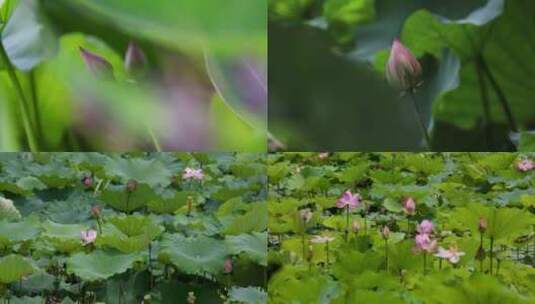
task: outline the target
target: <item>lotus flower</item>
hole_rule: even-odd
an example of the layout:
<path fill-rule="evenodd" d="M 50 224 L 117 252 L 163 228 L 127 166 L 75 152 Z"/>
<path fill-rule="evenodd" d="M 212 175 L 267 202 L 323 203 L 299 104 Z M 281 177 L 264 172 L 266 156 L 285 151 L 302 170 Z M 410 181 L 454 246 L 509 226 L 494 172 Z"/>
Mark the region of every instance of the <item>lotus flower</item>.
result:
<path fill-rule="evenodd" d="M 406 214 L 410 215 L 414 215 L 415 213 L 416 208 L 416 204 L 413 198 L 411 197 L 407 197 L 403 203 L 403 208 Z"/>
<path fill-rule="evenodd" d="M 359 204 L 361 199 L 361 197 L 358 193 L 352 194 L 351 191 L 347 190 L 337 202 L 336 205 L 337 208 L 345 208 L 346 206 L 350 209 L 356 208 Z"/>
<path fill-rule="evenodd" d="M 535 163 L 532 161 L 528 159 L 524 159 L 517 163 L 517 169 L 522 172 L 526 172 L 535 169 Z"/>
<path fill-rule="evenodd" d="M 105 59 L 97 54 L 93 53 L 82 47 L 80 47 L 80 51 L 83 59 L 88 69 L 96 76 L 103 79 L 114 79 L 113 72 L 113 68 L 111 64 Z"/>
<path fill-rule="evenodd" d="M 204 174 L 202 169 L 195 169 L 188 167 L 184 170 L 182 177 L 184 179 L 188 179 L 201 180 L 204 178 Z"/>
<path fill-rule="evenodd" d="M 386 65 L 386 78 L 389 84 L 401 90 L 406 91 L 414 89 L 419 84 L 422 71 L 421 67 L 418 61 L 408 49 L 396 38 L 393 42 L 389 59 Z"/>
<path fill-rule="evenodd" d="M 87 176 L 82 179 L 82 181 L 83 185 L 87 187 L 91 187 L 93 182 L 91 177 L 89 176 Z"/>
<path fill-rule="evenodd" d="M 147 62 L 146 56 L 142 50 L 135 42 L 131 41 L 128 46 L 125 56 L 124 63 L 126 71 L 133 73 L 138 73 L 142 72 L 146 68 Z"/>
<path fill-rule="evenodd" d="M 127 182 L 127 186 L 126 187 L 127 191 L 132 192 L 136 190 L 138 185 L 138 182 L 135 180 L 132 179 Z"/>
<path fill-rule="evenodd" d="M 317 236 L 319 235 L 315 236 L 310 240 L 310 242 L 315 243 L 328 243 L 334 240 L 336 238 L 329 236 Z"/>
<path fill-rule="evenodd" d="M 445 248 L 439 247 L 438 249 L 438 253 L 434 255 L 436 256 L 445 259 L 449 260 L 450 263 L 455 264 L 459 262 L 461 256 L 465 255 L 465 253 L 458 250 L 457 246 L 450 246 L 448 250 L 443 249 Z"/>
<path fill-rule="evenodd" d="M 380 232 L 382 237 L 383 237 L 383 239 L 387 240 L 389 238 L 390 234 L 390 229 L 385 225 L 381 230 Z"/>
<path fill-rule="evenodd" d="M 85 246 L 92 243 L 96 240 L 97 235 L 97 231 L 92 229 L 87 230 L 81 231 L 80 235 L 80 239 L 81 239 L 83 245 Z"/>
<path fill-rule="evenodd" d="M 415 243 L 414 252 L 418 252 L 422 251 L 427 253 L 431 253 L 435 251 L 437 245 L 437 241 L 432 239 L 429 234 L 417 234 L 415 238 Z"/>
<path fill-rule="evenodd" d="M 417 227 L 417 229 L 418 233 L 423 234 L 431 234 L 433 230 L 433 224 L 431 221 L 427 220 L 423 220 Z"/>
<path fill-rule="evenodd" d="M 99 219 L 101 215 L 102 209 L 99 205 L 95 205 L 91 208 L 91 212 L 93 217 Z"/>
<path fill-rule="evenodd" d="M 318 158 L 321 160 L 327 159 L 329 157 L 329 153 L 327 152 L 321 152 L 323 153 L 319 153 Z"/>

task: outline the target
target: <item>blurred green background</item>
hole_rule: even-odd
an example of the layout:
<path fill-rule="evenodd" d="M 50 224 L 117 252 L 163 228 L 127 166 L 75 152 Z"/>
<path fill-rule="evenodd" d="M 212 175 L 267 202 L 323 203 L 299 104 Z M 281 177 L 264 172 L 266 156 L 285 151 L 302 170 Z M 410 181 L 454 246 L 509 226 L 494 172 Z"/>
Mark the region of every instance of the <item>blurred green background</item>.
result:
<path fill-rule="evenodd" d="M 0 151 L 30 150 L 28 134 L 24 125 L 21 102 L 27 103 L 37 151 L 128 151 L 135 150 L 266 151 L 267 101 L 267 0 L 242 1 L 196 0 L 121 1 L 79 0 L 2 0 L 0 4 L 1 41 L 9 62 L 0 63 Z M 89 72 L 79 51 L 80 46 L 108 61 L 113 67 L 114 82 L 100 79 Z M 135 74 L 125 68 L 125 53 L 131 40 L 146 54 L 147 62 L 142 74 Z M 21 90 L 10 75 L 10 70 L 14 71 Z"/>

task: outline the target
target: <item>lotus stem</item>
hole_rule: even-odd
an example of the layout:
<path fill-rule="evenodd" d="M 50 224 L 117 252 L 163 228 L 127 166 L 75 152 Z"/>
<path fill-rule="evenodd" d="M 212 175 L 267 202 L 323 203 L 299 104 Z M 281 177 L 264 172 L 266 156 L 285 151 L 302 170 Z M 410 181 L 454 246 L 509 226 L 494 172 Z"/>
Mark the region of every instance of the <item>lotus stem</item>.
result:
<path fill-rule="evenodd" d="M 413 91 L 410 91 L 409 93 L 411 101 L 412 101 L 412 106 L 413 110 L 422 133 L 423 133 L 426 147 L 427 151 L 431 151 L 431 141 L 423 120 L 423 118 L 421 114 Z"/>

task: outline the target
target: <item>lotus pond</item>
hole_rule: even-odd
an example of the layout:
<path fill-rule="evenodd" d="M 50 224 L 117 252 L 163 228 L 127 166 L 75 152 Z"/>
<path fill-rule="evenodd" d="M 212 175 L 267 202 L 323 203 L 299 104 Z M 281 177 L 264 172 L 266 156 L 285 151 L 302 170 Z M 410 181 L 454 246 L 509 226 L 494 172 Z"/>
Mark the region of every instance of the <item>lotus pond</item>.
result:
<path fill-rule="evenodd" d="M 269 191 L 268 283 L 269 303 L 533 303 L 535 299 L 535 258 L 534 217 L 535 191 L 533 154 L 495 153 L 333 153 L 276 153 L 270 155 L 268 161 Z"/>
<path fill-rule="evenodd" d="M 130 154 L 70 153 L 41 154 L 22 153 L 18 154 L 0 154 L 0 302 L 7 303 L 264 303 L 266 299 L 265 282 L 267 227 L 265 156 L 261 154 L 134 153 Z"/>

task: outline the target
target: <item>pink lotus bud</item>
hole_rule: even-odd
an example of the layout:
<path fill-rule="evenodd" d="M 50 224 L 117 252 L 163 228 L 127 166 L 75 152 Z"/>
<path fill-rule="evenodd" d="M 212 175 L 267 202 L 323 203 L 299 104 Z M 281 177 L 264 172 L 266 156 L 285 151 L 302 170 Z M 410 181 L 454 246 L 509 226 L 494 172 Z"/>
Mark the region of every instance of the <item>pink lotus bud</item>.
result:
<path fill-rule="evenodd" d="M 308 223 L 312 218 L 313 214 L 311 210 L 308 208 L 306 208 L 299 211 L 299 218 L 301 222 L 303 225 Z"/>
<path fill-rule="evenodd" d="M 132 41 L 131 41 L 128 46 L 125 56 L 124 62 L 125 70 L 131 73 L 142 73 L 146 67 L 147 63 L 146 57 L 144 53 L 138 45 Z"/>
<path fill-rule="evenodd" d="M 224 262 L 224 273 L 228 273 L 227 274 L 232 272 L 233 270 L 233 264 L 231 259 L 226 259 Z"/>
<path fill-rule="evenodd" d="M 133 180 L 129 180 L 126 187 L 128 192 L 132 192 L 136 190 L 138 185 L 137 181 Z"/>
<path fill-rule="evenodd" d="M 90 230 L 82 231 L 81 230 L 80 237 L 81 240 L 83 245 L 85 246 L 92 243 L 96 240 L 97 235 L 97 231 L 96 231 L 92 229 L 88 229 Z"/>
<path fill-rule="evenodd" d="M 101 212 L 102 210 L 100 206 L 98 205 L 96 205 L 91 208 L 91 212 L 93 217 L 98 218 L 101 216 Z"/>
<path fill-rule="evenodd" d="M 478 224 L 478 231 L 479 229 L 480 233 L 484 233 L 486 231 L 488 224 L 485 218 L 484 217 L 480 217 Z"/>
<path fill-rule="evenodd" d="M 114 79 L 113 70 L 112 66 L 106 59 L 87 50 L 80 46 L 80 51 L 83 59 L 88 69 L 96 76 L 103 79 Z"/>
<path fill-rule="evenodd" d="M 381 232 L 380 230 L 382 236 L 385 240 L 389 238 L 390 234 L 390 228 L 389 230 L 388 226 L 384 226 L 381 230 Z"/>
<path fill-rule="evenodd" d="M 87 187 L 91 187 L 92 186 L 92 182 L 93 182 L 91 177 L 89 176 L 87 176 L 82 179 L 82 181 L 83 185 Z"/>
<path fill-rule="evenodd" d="M 412 90 L 419 84 L 422 71 L 420 64 L 410 51 L 396 38 L 393 43 L 389 59 L 386 66 L 386 77 L 389 84 L 404 91 Z"/>
<path fill-rule="evenodd" d="M 413 215 L 415 214 L 416 204 L 413 198 L 412 197 L 408 197 L 404 202 L 403 205 L 404 211 L 409 215 Z"/>

